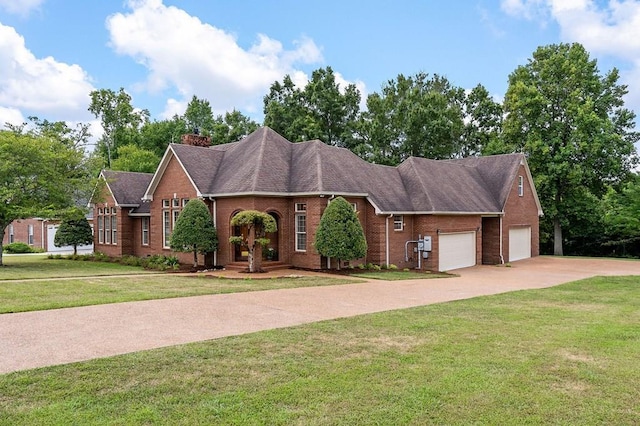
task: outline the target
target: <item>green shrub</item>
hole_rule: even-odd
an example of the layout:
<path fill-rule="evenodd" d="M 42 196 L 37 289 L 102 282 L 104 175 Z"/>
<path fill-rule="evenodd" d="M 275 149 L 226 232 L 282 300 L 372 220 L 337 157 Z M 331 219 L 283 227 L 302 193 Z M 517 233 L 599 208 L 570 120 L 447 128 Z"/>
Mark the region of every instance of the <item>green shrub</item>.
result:
<path fill-rule="evenodd" d="M 25 243 L 21 242 L 15 242 L 6 245 L 2 248 L 5 252 L 14 254 L 33 253 L 35 252 L 32 247 Z"/>
<path fill-rule="evenodd" d="M 388 269 L 392 270 L 396 270 L 399 268 L 394 264 L 389 264 L 388 267 Z"/>
<path fill-rule="evenodd" d="M 379 271 L 381 270 L 381 266 L 380 265 L 372 264 L 371 263 L 371 267 L 370 269 L 375 271 Z"/>

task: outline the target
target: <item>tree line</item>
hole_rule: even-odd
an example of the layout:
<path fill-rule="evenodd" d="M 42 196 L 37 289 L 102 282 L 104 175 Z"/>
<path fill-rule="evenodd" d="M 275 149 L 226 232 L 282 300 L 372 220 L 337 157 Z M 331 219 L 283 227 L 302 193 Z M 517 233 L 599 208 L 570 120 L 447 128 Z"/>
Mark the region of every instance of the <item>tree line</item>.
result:
<path fill-rule="evenodd" d="M 293 142 L 318 139 L 328 144 L 349 149 L 367 161 L 379 164 L 396 165 L 412 156 L 440 159 L 519 152 L 526 154 L 544 212 L 541 222 L 541 249 L 542 253 L 640 256 L 640 196 L 640 181 L 635 171 L 638 159 L 634 145 L 640 138 L 635 129 L 635 114 L 623 105 L 628 87 L 619 83 L 619 72 L 615 68 L 603 74 L 582 45 L 576 43 L 540 46 L 525 65 L 518 66 L 508 77 L 508 88 L 503 101 L 495 100 L 481 83 L 468 91 L 453 84 L 445 76 L 420 72 L 410 76 L 400 75 L 384 83 L 380 90 L 367 95 L 366 108 L 360 109 L 362 98 L 355 85 L 340 86 L 331 67 L 314 70 L 306 87 L 297 87 L 289 75 L 273 83 L 263 99 L 264 124 Z M 101 122 L 104 132 L 94 153 L 94 162 L 115 170 L 153 172 L 169 143 L 179 143 L 181 135 L 195 131 L 212 138 L 212 145 L 236 141 L 258 128 L 259 124 L 236 110 L 215 117 L 208 101 L 194 95 L 183 114 L 164 120 L 151 120 L 148 110 L 134 108 L 129 95 L 122 88 L 118 91 L 102 89 L 92 92 L 89 109 Z M 86 141 L 87 129 L 66 129 L 64 123 L 50 123 L 35 119 L 36 135 L 57 134 L 63 139 L 77 138 L 79 144 Z M 9 132 L 20 133 L 23 129 L 12 128 Z"/>

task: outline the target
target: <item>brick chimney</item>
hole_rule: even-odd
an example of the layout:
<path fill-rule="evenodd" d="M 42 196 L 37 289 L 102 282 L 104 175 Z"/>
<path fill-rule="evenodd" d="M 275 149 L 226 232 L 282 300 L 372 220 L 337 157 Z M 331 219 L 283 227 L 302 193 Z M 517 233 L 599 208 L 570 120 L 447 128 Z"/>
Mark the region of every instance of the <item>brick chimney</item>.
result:
<path fill-rule="evenodd" d="M 197 134 L 186 134 L 181 136 L 181 143 L 187 145 L 206 147 L 209 147 L 211 144 L 211 137 L 204 136 Z"/>

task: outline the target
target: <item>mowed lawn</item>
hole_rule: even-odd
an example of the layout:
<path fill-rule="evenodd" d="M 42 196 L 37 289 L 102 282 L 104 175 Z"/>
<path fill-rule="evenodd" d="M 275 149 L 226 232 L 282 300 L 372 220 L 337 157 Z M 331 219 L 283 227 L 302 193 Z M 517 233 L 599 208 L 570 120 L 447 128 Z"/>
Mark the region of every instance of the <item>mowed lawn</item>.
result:
<path fill-rule="evenodd" d="M 640 425 L 640 277 L 607 277 L 580 281 L 546 289 L 523 291 L 330 321 L 66 365 L 0 375 L 0 425 L 132 424 L 313 425 L 394 425 L 455 424 L 521 425 L 525 424 Z"/>
<path fill-rule="evenodd" d="M 225 279 L 197 274 L 177 275 L 173 273 L 162 273 L 147 271 L 142 268 L 105 262 L 98 262 L 51 259 L 41 256 L 11 256 L 4 259 L 5 267 L 0 268 L 0 314 L 132 301 L 263 290 L 353 283 L 363 281 L 342 277 L 332 278 L 305 277 L 266 279 Z"/>

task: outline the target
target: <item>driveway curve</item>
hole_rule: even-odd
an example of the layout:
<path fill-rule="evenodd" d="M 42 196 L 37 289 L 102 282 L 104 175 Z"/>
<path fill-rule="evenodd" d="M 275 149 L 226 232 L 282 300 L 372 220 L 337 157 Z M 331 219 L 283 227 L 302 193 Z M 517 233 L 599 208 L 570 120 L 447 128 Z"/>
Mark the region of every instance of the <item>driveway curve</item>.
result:
<path fill-rule="evenodd" d="M 542 288 L 599 275 L 640 275 L 640 261 L 606 259 L 560 258 L 542 256 L 512 263 L 512 267 L 478 266 L 454 271 L 460 276 L 452 278 L 398 281 L 378 281 L 333 286 L 300 288 L 143 301 L 0 315 L 0 374 L 46 366 L 63 364 L 151 349 L 339 318 L 527 289 Z"/>

